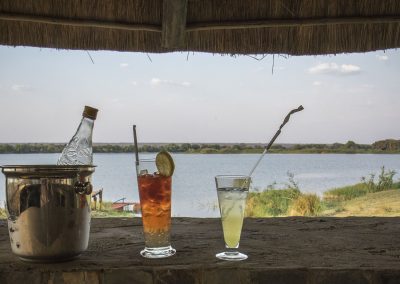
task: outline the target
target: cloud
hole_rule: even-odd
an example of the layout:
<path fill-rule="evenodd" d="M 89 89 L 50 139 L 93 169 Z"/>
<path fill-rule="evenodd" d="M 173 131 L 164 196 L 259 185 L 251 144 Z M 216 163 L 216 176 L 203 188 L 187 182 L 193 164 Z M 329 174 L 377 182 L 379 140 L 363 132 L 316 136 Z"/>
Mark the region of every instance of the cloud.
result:
<path fill-rule="evenodd" d="M 308 69 L 308 73 L 313 75 L 318 74 L 342 75 L 346 75 L 359 73 L 362 69 L 358 66 L 349 64 L 345 64 L 339 65 L 336 63 L 321 63 Z"/>
<path fill-rule="evenodd" d="M 319 81 L 315 81 L 311 84 L 314 86 L 321 86 L 322 84 L 323 83 Z"/>
<path fill-rule="evenodd" d="M 186 82 L 181 82 L 180 84 L 185 87 L 190 87 L 191 85 L 191 83 L 189 82 L 184 81 Z"/>
<path fill-rule="evenodd" d="M 129 64 L 127 63 L 120 63 L 120 67 L 123 68 L 125 68 L 129 66 Z"/>
<path fill-rule="evenodd" d="M 386 55 L 377 55 L 376 57 L 379 59 L 377 60 L 386 61 L 390 58 Z"/>
<path fill-rule="evenodd" d="M 16 92 L 28 92 L 33 90 L 33 88 L 29 86 L 25 85 L 17 84 L 15 84 L 11 86 L 11 89 Z"/>
<path fill-rule="evenodd" d="M 346 74 L 352 73 L 356 73 L 360 71 L 362 69 L 358 66 L 349 64 L 342 64 L 340 68 L 340 72 Z"/>
<path fill-rule="evenodd" d="M 161 84 L 162 80 L 158 78 L 152 78 L 150 82 L 150 84 L 154 86 L 159 85 Z"/>
<path fill-rule="evenodd" d="M 157 78 L 152 78 L 150 82 L 150 85 L 154 86 L 167 85 L 171 86 L 186 87 L 190 87 L 191 85 L 191 83 L 186 81 L 182 82 L 177 82 L 170 80 L 161 79 Z"/>
<path fill-rule="evenodd" d="M 136 81 L 131 81 L 131 84 L 135 86 L 139 85 L 138 84 L 138 82 Z"/>

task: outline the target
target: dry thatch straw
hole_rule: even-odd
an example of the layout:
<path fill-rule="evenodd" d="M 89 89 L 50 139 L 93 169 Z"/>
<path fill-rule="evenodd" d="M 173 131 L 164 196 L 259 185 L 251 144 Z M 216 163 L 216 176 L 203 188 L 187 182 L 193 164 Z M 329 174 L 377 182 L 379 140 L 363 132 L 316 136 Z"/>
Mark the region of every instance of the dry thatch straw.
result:
<path fill-rule="evenodd" d="M 146 52 L 193 51 L 227 54 L 278 54 L 301 55 L 332 54 L 347 52 L 360 52 L 396 48 L 400 46 L 400 1 L 396 0 L 164 0 L 104 0 L 100 1 L 84 0 L 1 0 L 0 5 L 0 44 L 15 46 L 19 45 L 68 49 L 107 50 Z"/>

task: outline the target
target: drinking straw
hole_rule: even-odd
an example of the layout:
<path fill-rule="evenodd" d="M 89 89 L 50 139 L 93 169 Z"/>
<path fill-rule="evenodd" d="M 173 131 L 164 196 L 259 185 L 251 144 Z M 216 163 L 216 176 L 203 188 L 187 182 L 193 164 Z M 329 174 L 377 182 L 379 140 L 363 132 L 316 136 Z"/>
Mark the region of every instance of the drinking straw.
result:
<path fill-rule="evenodd" d="M 283 127 L 289 120 L 291 114 L 301 111 L 304 109 L 302 105 L 301 105 L 296 109 L 294 109 L 289 112 L 285 118 L 279 129 L 275 134 L 271 140 L 265 148 L 263 152 L 253 167 L 249 174 L 250 178 L 251 176 L 267 152 L 269 150 L 276 139 L 280 134 Z"/>
<path fill-rule="evenodd" d="M 138 146 L 137 138 L 136 129 L 136 125 L 133 125 L 133 129 L 134 143 L 135 156 L 136 162 L 136 166 L 140 165 L 139 164 Z"/>

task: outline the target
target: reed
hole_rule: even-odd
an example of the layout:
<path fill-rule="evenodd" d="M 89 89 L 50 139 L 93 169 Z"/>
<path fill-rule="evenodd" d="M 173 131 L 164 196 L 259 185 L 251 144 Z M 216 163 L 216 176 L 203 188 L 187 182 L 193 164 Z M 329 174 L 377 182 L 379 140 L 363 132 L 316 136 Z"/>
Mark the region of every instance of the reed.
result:
<path fill-rule="evenodd" d="M 246 216 L 251 217 L 258 217 L 281 216 L 286 216 L 289 208 L 293 200 L 297 199 L 301 194 L 300 190 L 293 188 L 286 189 L 268 189 L 264 191 L 260 192 L 251 192 L 248 199 L 246 209 Z"/>
<path fill-rule="evenodd" d="M 315 194 L 301 194 L 297 199 L 293 200 L 293 201 L 288 211 L 289 212 L 288 216 L 306 216 L 308 217 L 313 216 L 317 216 L 320 214 L 322 207 L 321 201 L 319 197 Z"/>

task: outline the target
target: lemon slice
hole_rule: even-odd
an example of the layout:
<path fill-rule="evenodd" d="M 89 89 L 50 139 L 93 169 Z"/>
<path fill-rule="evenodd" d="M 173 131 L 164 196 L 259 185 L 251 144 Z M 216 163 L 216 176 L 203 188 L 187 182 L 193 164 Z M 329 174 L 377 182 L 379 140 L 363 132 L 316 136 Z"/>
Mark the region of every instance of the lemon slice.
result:
<path fill-rule="evenodd" d="M 162 151 L 158 153 L 156 157 L 156 166 L 160 174 L 160 175 L 168 177 L 172 176 L 174 171 L 175 166 L 173 160 L 171 156 L 168 152 L 164 151 Z"/>

